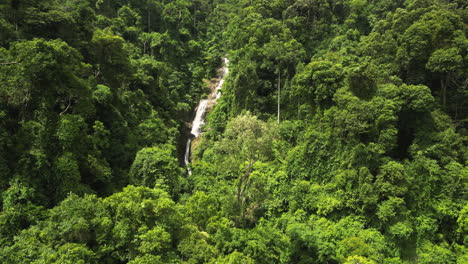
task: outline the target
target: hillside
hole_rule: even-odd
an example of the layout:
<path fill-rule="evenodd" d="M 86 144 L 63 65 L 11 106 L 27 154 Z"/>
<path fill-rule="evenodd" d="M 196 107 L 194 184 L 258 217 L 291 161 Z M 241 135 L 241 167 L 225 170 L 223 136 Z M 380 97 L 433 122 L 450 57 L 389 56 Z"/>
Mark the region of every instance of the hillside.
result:
<path fill-rule="evenodd" d="M 55 264 L 257 263 L 430 264 L 468 263 L 468 3 L 462 0 L 22 0 L 0 1 L 0 263 Z"/>

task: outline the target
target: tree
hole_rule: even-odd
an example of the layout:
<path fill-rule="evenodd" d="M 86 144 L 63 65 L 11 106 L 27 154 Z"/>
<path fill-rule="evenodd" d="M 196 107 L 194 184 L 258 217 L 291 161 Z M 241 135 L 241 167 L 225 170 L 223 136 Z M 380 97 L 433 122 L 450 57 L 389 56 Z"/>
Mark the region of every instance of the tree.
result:
<path fill-rule="evenodd" d="M 240 115 L 228 122 L 222 140 L 217 144 L 216 149 L 217 152 L 227 154 L 220 162 L 221 167 L 224 171 L 227 167 L 231 172 L 238 172 L 238 169 L 241 164 L 251 164 L 245 169 L 249 170 L 255 161 L 264 161 L 273 156 L 271 142 L 277 138 L 275 126 L 270 123 L 266 123 L 260 120 L 255 116 L 249 113 L 245 115 Z"/>
<path fill-rule="evenodd" d="M 277 75 L 277 99 L 277 122 L 280 122 L 281 87 L 282 83 L 281 77 L 283 73 L 283 78 L 289 78 L 292 72 L 293 67 L 301 60 L 305 53 L 300 43 L 293 39 L 287 42 L 285 41 L 281 41 L 278 36 L 273 36 L 270 40 L 270 42 L 266 43 L 262 49 L 264 53 L 266 58 L 276 65 L 275 71 Z M 287 30 L 281 38 L 287 36 Z M 283 70 L 287 74 L 284 76 Z M 264 63 L 268 65 L 270 63 Z"/>
<path fill-rule="evenodd" d="M 84 68 L 84 64 L 81 63 L 82 58 L 78 51 L 71 47 L 61 40 L 55 40 L 33 39 L 35 40 L 13 43 L 6 55 L 8 61 L 13 61 L 16 63 L 0 67 L 0 92 L 4 97 L 9 105 L 20 108 L 26 115 L 26 110 L 34 109 L 38 109 L 41 104 L 50 109 L 56 106 L 61 111 L 58 113 L 66 113 L 74 108 L 72 107 L 80 102 L 81 105 L 86 104 L 88 91 L 86 82 L 81 78 L 80 73 Z M 78 97 L 83 98 L 78 101 Z"/>
<path fill-rule="evenodd" d="M 54 164 L 53 168 L 55 177 L 54 177 L 56 189 L 55 194 L 56 196 L 55 201 L 60 201 L 64 199 L 71 193 L 82 194 L 90 191 L 86 187 L 86 186 L 81 184 L 81 177 L 78 163 L 72 153 L 66 151 L 62 156 L 58 157 Z"/>
<path fill-rule="evenodd" d="M 341 66 L 332 62 L 324 60 L 314 61 L 305 66 L 303 70 L 295 75 L 292 81 L 291 89 L 290 93 L 292 97 L 291 101 L 296 100 L 299 102 L 317 106 L 318 107 L 327 107 L 331 106 L 333 96 L 338 88 L 342 87 L 343 77 L 343 70 Z"/>
<path fill-rule="evenodd" d="M 33 203 L 37 198 L 37 193 L 27 184 L 22 182 L 18 179 L 13 179 L 10 183 L 9 187 L 2 195 L 3 208 L 0 212 L 0 240 L 1 244 L 6 246 L 11 244 L 13 237 L 19 234 L 21 230 L 25 229 L 40 220 L 44 217 L 44 208 Z"/>
<path fill-rule="evenodd" d="M 376 71 L 375 66 L 367 64 L 368 65 L 360 66 L 352 70 L 348 76 L 348 84 L 349 88 L 353 93 L 356 96 L 362 99 L 370 99 L 375 93 L 377 89 L 376 76 Z"/>
<path fill-rule="evenodd" d="M 124 40 L 122 37 L 114 35 L 110 29 L 100 30 L 99 29 L 94 32 L 91 42 L 93 50 L 93 56 L 95 64 L 94 75 L 97 80 L 101 80 L 112 86 L 116 86 L 120 85 L 125 76 L 128 72 L 129 68 L 129 59 L 126 51 L 124 47 Z"/>
<path fill-rule="evenodd" d="M 214 196 L 205 194 L 204 192 L 197 192 L 192 196 L 191 196 L 185 205 L 185 212 L 188 217 L 190 217 L 192 223 L 196 224 L 201 230 L 204 230 L 212 217 L 219 215 L 220 208 L 220 204 L 218 199 Z"/>
<path fill-rule="evenodd" d="M 432 71 L 444 74 L 446 78 L 441 78 L 441 92 L 442 104 L 445 108 L 447 99 L 447 87 L 451 79 L 454 72 L 462 67 L 462 57 L 459 50 L 456 48 L 446 48 L 434 51 L 431 55 L 426 65 L 426 68 Z"/>
<path fill-rule="evenodd" d="M 259 120 L 254 116 L 249 113 L 239 116 L 231 120 L 227 125 L 224 137 L 215 147 L 215 152 L 222 158 L 217 161 L 218 171 L 223 171 L 224 176 L 230 178 L 237 178 L 234 209 L 237 213 L 238 222 L 243 223 L 247 216 L 246 211 L 249 207 L 251 202 L 257 206 L 257 210 L 261 208 L 255 199 L 250 200 L 249 190 L 254 188 L 252 177 L 256 162 L 261 161 L 267 161 L 273 157 L 273 150 L 271 142 L 277 138 L 277 128 L 271 123 L 266 123 Z"/>
<path fill-rule="evenodd" d="M 130 173 L 131 183 L 138 185 L 149 187 L 154 187 L 161 184 L 173 195 L 177 195 L 180 187 L 179 184 L 179 178 L 182 174 L 177 159 L 173 156 L 173 152 L 170 147 L 165 146 L 164 148 L 158 147 L 152 147 L 144 148 L 137 153 L 135 160 L 132 165 Z"/>

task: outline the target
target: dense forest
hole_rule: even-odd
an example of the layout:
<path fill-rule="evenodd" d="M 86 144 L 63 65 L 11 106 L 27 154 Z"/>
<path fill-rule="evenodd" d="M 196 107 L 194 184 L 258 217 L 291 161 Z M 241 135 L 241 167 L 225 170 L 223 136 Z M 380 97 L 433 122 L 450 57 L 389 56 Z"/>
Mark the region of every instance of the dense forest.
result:
<path fill-rule="evenodd" d="M 462 0 L 0 0 L 0 263 L 53 264 L 259 263 L 428 264 L 468 264 L 468 2 Z M 198 102 L 209 95 L 225 59 L 229 58 L 229 71 L 216 104 L 210 104 L 201 136 L 191 140 L 190 173 L 184 163 L 184 153 Z"/>

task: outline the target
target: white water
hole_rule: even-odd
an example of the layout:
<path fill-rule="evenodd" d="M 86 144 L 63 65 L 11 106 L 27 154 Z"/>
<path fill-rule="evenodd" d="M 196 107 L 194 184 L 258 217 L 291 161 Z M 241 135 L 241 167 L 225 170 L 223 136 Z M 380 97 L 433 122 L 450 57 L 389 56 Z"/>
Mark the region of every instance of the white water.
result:
<path fill-rule="evenodd" d="M 202 127 L 205 123 L 204 117 L 206 112 L 206 109 L 208 105 L 208 99 L 205 99 L 200 101 L 198 106 L 197 107 L 196 114 L 194 119 L 192 122 L 192 127 L 191 134 L 196 138 L 200 136 L 202 132 Z"/>
<path fill-rule="evenodd" d="M 224 64 L 221 69 L 221 74 L 220 79 L 215 89 L 211 93 L 208 97 L 208 99 L 204 99 L 200 101 L 196 109 L 196 113 L 195 117 L 192 122 L 191 136 L 187 141 L 186 150 L 184 158 L 185 165 L 187 166 L 187 171 L 190 176 L 192 174 L 191 170 L 188 166 L 190 163 L 191 145 L 192 141 L 192 137 L 195 138 L 199 137 L 202 133 L 202 127 L 205 123 L 205 118 L 208 106 L 209 105 L 214 105 L 221 96 L 221 89 L 224 83 L 226 77 L 229 71 L 228 67 L 229 61 L 227 58 L 224 58 Z"/>
<path fill-rule="evenodd" d="M 229 67 L 228 69 L 229 61 L 227 58 L 224 58 L 224 64 L 222 68 L 220 69 L 222 70 L 221 79 L 218 84 L 215 90 L 216 95 L 215 100 L 220 98 L 221 96 L 221 91 L 220 91 L 224 83 L 225 79 L 225 78 L 229 72 Z"/>
<path fill-rule="evenodd" d="M 184 162 L 187 167 L 187 171 L 189 175 L 192 175 L 192 171 L 191 171 L 190 167 L 188 167 L 189 162 L 190 164 L 190 156 L 191 150 L 190 152 L 191 146 L 191 139 L 190 137 L 187 141 L 186 146 L 186 150 L 184 158 Z"/>

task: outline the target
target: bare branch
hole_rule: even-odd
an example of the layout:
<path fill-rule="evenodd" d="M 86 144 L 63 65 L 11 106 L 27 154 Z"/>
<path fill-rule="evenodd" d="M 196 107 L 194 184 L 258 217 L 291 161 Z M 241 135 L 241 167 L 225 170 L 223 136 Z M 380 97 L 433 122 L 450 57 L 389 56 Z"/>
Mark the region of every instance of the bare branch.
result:
<path fill-rule="evenodd" d="M 71 105 L 71 95 L 69 98 L 67 107 L 58 115 L 61 116 L 65 113 L 67 112 Z"/>
<path fill-rule="evenodd" d="M 0 63 L 0 65 L 10 65 L 19 64 L 19 62 L 4 62 Z"/>

